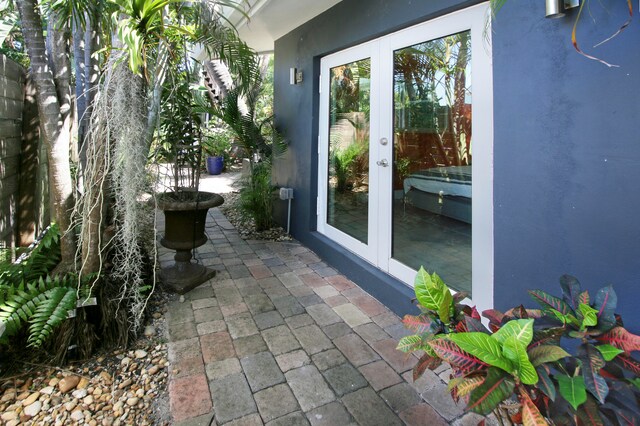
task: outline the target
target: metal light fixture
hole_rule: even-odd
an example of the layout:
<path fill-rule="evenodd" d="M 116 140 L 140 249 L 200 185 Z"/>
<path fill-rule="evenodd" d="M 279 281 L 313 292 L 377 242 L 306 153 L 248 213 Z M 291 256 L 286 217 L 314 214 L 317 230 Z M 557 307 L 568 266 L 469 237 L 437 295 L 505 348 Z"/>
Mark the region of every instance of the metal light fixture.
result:
<path fill-rule="evenodd" d="M 578 7 L 580 3 L 579 0 L 546 0 L 546 18 L 560 18 L 565 16 L 565 10 L 573 8 Z"/>

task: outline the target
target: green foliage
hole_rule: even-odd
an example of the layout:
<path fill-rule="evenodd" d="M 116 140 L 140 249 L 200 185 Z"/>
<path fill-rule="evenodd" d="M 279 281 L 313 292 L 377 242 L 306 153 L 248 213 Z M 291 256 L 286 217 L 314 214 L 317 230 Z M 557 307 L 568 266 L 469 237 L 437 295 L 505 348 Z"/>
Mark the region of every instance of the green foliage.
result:
<path fill-rule="evenodd" d="M 463 399 L 469 410 L 485 415 L 493 411 L 499 415 L 501 403 L 514 398 L 519 400 L 519 420 L 525 424 L 542 425 L 552 420 L 581 418 L 582 424 L 624 423 L 620 419 L 630 419 L 635 423 L 640 417 L 640 391 L 636 385 L 640 374 L 640 363 L 631 356 L 631 352 L 640 350 L 640 338 L 623 328 L 620 317 L 615 314 L 617 298 L 611 286 L 603 287 L 592 299 L 576 278 L 566 275 L 561 278 L 562 298 L 555 297 L 539 289 L 528 292 L 543 310 L 531 309 L 520 306 L 503 313 L 496 310 L 487 310 L 482 314 L 489 320 L 490 332 L 482 325 L 475 309 L 459 303 L 465 295 L 451 295 L 448 288 L 436 274 L 428 274 L 422 267 L 417 274 L 414 289 L 422 314 L 404 316 L 404 325 L 415 334 L 400 339 L 398 349 L 407 352 L 421 350 L 426 351 L 413 371 L 414 381 L 428 368 L 433 369 L 446 361 L 454 371 L 448 388 L 455 400 Z M 577 344 L 560 347 L 561 338 L 577 340 Z M 575 348 L 572 354 L 567 348 Z"/>
<path fill-rule="evenodd" d="M 273 222 L 272 211 L 275 187 L 271 183 L 271 161 L 264 161 L 254 165 L 250 178 L 240 192 L 240 207 L 244 215 L 253 219 L 255 223 L 256 230 L 261 231 L 273 227 Z"/>
<path fill-rule="evenodd" d="M 363 158 L 367 156 L 368 146 L 362 143 L 356 142 L 349 144 L 346 148 L 334 150 L 330 155 L 330 162 L 333 168 L 337 182 L 336 190 L 339 192 L 344 192 L 354 186 L 354 181 L 358 178 L 359 164 Z"/>
<path fill-rule="evenodd" d="M 74 273 L 59 277 L 51 277 L 50 272 L 60 259 L 60 237 L 58 227 L 52 224 L 37 245 L 17 263 L 4 262 L 0 264 L 0 324 L 3 331 L 0 335 L 0 343 L 9 343 L 9 338 L 16 335 L 28 324 L 28 346 L 39 347 L 51 336 L 55 328 L 67 319 L 69 311 L 75 308 L 79 295 L 86 291 L 78 292 L 78 278 Z"/>
<path fill-rule="evenodd" d="M 203 134 L 202 144 L 203 154 L 206 156 L 222 156 L 225 167 L 231 163 L 232 157 L 231 158 L 232 140 L 233 136 L 226 128 L 206 128 Z"/>

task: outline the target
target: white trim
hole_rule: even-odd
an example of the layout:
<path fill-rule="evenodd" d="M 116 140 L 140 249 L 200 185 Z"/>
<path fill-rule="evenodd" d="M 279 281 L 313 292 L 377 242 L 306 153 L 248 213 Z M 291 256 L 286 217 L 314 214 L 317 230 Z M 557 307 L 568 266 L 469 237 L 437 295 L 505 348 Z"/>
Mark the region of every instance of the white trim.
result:
<path fill-rule="evenodd" d="M 326 223 L 326 206 L 319 209 L 317 230 L 389 274 L 412 286 L 416 272 L 407 266 L 391 258 L 392 226 L 392 167 L 378 167 L 376 161 L 384 158 L 391 162 L 393 153 L 393 55 L 395 50 L 470 29 L 471 34 L 473 95 L 472 100 L 473 156 L 472 263 L 472 284 L 473 302 L 479 310 L 492 308 L 494 299 L 493 182 L 493 82 L 491 42 L 491 29 L 486 27 L 490 14 L 490 8 L 487 2 L 428 21 L 363 44 L 324 57 L 321 61 L 322 89 L 329 88 L 329 68 L 371 56 L 371 96 L 369 228 L 368 244 L 363 244 Z M 324 203 L 327 195 L 328 128 L 329 89 L 320 96 L 318 200 Z M 383 136 L 389 140 L 388 146 L 383 146 L 378 142 Z"/>

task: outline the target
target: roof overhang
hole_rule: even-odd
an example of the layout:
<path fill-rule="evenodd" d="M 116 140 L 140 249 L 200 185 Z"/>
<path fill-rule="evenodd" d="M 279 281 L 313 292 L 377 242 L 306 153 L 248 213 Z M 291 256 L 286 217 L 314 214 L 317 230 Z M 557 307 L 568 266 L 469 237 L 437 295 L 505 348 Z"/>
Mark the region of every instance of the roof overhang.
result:
<path fill-rule="evenodd" d="M 340 2 L 342 0 L 247 0 L 244 4 L 245 14 L 228 7 L 222 10 L 229 22 L 236 27 L 241 38 L 251 47 L 259 53 L 265 53 L 274 51 L 274 41 Z"/>

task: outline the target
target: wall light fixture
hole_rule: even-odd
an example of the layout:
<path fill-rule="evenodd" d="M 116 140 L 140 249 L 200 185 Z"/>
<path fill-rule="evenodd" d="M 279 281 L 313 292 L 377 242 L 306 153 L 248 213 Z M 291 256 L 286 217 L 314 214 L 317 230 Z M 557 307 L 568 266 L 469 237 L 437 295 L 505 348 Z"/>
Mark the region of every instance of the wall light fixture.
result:
<path fill-rule="evenodd" d="M 565 16 L 565 10 L 580 6 L 580 0 L 546 0 L 546 18 L 560 18 Z"/>

